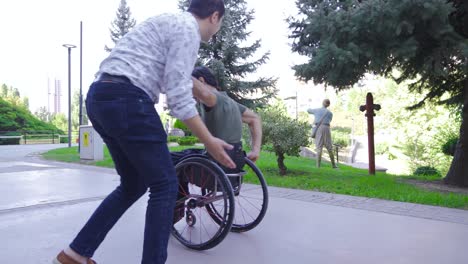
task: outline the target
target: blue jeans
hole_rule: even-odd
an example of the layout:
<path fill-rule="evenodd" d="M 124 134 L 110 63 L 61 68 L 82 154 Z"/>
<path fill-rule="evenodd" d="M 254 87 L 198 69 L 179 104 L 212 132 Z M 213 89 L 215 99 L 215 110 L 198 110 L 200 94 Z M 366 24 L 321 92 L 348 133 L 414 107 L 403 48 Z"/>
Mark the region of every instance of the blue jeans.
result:
<path fill-rule="evenodd" d="M 87 113 L 97 132 L 101 135 L 109 150 L 120 178 L 120 184 L 99 206 L 71 244 L 71 248 L 78 253 L 86 257 L 92 257 L 95 251 L 104 239 L 106 235 L 127 209 L 149 190 L 149 199 L 147 204 L 142 264 L 156 264 L 165 263 L 167 256 L 167 246 L 172 224 L 172 219 L 177 190 L 177 179 L 175 171 L 167 145 L 167 136 L 153 103 L 145 92 L 139 88 L 129 84 L 108 82 L 97 82 L 91 85 L 86 101 Z"/>

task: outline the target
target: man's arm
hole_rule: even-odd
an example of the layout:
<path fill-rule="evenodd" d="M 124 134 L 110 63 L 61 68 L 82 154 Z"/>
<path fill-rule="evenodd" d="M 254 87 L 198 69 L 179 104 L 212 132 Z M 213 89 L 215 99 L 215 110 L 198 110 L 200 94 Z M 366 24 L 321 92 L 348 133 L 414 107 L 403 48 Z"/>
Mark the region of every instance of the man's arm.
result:
<path fill-rule="evenodd" d="M 252 141 L 252 146 L 251 152 L 248 153 L 247 157 L 251 160 L 255 162 L 259 157 L 261 148 L 262 135 L 262 131 L 261 120 L 259 116 L 249 109 L 246 109 L 242 115 L 242 121 L 247 124 L 248 124 L 251 135 Z"/>
<path fill-rule="evenodd" d="M 227 154 L 224 149 L 232 149 L 232 146 L 217 138 L 213 137 L 201 120 L 196 109 L 193 97 L 193 90 L 194 82 L 191 76 L 196 59 L 199 46 L 199 38 L 198 34 L 195 30 L 191 31 L 186 27 L 181 27 L 181 30 L 172 32 L 170 42 L 164 74 L 164 83 L 166 90 L 167 100 L 171 115 L 183 121 L 205 146 L 208 152 L 218 161 L 225 166 L 231 168 L 235 168 L 235 164 Z"/>
<path fill-rule="evenodd" d="M 167 56 L 164 71 L 164 81 L 163 86 L 166 90 L 167 102 L 170 111 L 170 115 L 182 120 L 189 119 L 199 114 L 196 109 L 192 91 L 194 83 L 191 76 L 197 57 L 199 46 L 199 34 L 196 29 L 186 24 L 184 24 L 168 33 L 168 47 L 166 55 Z"/>
<path fill-rule="evenodd" d="M 202 103 L 208 107 L 213 107 L 216 105 L 217 99 L 216 95 L 203 83 L 197 79 L 192 77 L 193 83 L 193 93 L 194 97 L 201 101 Z"/>

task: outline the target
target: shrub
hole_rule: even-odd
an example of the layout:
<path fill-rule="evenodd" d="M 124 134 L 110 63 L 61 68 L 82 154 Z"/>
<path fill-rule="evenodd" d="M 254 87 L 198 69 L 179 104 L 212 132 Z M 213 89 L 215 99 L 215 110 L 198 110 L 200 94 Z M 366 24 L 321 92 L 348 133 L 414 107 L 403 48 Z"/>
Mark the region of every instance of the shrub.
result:
<path fill-rule="evenodd" d="M 436 168 L 428 166 L 421 166 L 423 167 L 418 167 L 414 172 L 413 174 L 417 176 L 431 176 L 435 175 L 437 176 L 441 176 L 441 174 Z"/>
<path fill-rule="evenodd" d="M 168 136 L 168 137 L 167 141 L 170 142 L 178 142 L 178 139 L 182 137 L 176 136 Z"/>
<path fill-rule="evenodd" d="M 442 145 L 442 149 L 443 153 L 450 156 L 454 156 L 456 145 L 458 141 L 458 137 L 454 137 L 452 136 Z"/>
<path fill-rule="evenodd" d="M 284 176 L 287 172 L 287 168 L 284 163 L 285 155 L 294 156 L 299 156 L 301 146 L 305 146 L 309 145 L 310 127 L 308 123 L 294 120 L 287 116 L 284 110 L 277 107 L 269 107 L 271 108 L 260 111 L 262 117 L 263 141 L 264 146 L 267 144 L 272 146 L 272 151 L 277 155 L 277 162 L 280 174 Z"/>
<path fill-rule="evenodd" d="M 176 128 L 180 129 L 184 132 L 186 136 L 191 136 L 192 134 L 190 130 L 188 128 L 181 120 L 177 119 L 175 123 L 174 124 L 174 128 Z"/>
<path fill-rule="evenodd" d="M 195 137 L 191 136 L 187 136 L 185 137 L 179 137 L 177 141 L 179 145 L 184 146 L 189 146 L 193 145 L 198 142 L 198 139 Z"/>
<path fill-rule="evenodd" d="M 60 137 L 60 143 L 68 143 L 68 137 Z"/>
<path fill-rule="evenodd" d="M 351 134 L 352 130 L 352 129 L 348 127 L 334 126 L 333 129 L 333 131 L 339 132 L 345 134 L 349 134 L 347 135 Z"/>
<path fill-rule="evenodd" d="M 342 127 L 338 127 L 338 129 L 334 128 L 332 129 L 331 134 L 332 138 L 332 142 L 333 144 L 337 144 L 343 147 L 345 147 L 349 146 L 350 140 L 350 133 L 348 133 L 347 129 Z"/>
<path fill-rule="evenodd" d="M 31 114 L 29 110 L 23 106 L 19 106 L 8 101 L 0 97 L 0 131 L 7 131 L 0 134 L 4 136 L 17 136 L 21 135 L 24 130 L 30 134 L 51 134 L 51 131 L 58 131 L 55 133 L 64 133 L 61 131 L 55 126 L 49 123 L 44 122 L 38 119 L 38 118 Z M 0 145 L 13 144 L 20 144 L 20 138 L 9 138 L 7 139 L 0 139 Z"/>
<path fill-rule="evenodd" d="M 340 145 L 342 147 L 347 147 L 349 144 L 348 140 L 344 138 L 340 137 L 336 137 L 332 139 L 332 143 L 338 145 Z"/>
<path fill-rule="evenodd" d="M 262 150 L 265 151 L 274 153 L 275 151 L 273 145 L 269 143 L 270 144 L 263 144 L 262 146 Z"/>
<path fill-rule="evenodd" d="M 375 144 L 375 154 L 378 155 L 384 155 L 389 153 L 390 149 L 390 147 L 388 143 L 386 142 L 383 142 Z"/>
<path fill-rule="evenodd" d="M 44 122 L 40 120 L 29 112 L 29 110 L 23 107 L 17 106 L 7 101 L 0 97 L 0 131 L 56 131 L 59 129 L 51 124 Z"/>

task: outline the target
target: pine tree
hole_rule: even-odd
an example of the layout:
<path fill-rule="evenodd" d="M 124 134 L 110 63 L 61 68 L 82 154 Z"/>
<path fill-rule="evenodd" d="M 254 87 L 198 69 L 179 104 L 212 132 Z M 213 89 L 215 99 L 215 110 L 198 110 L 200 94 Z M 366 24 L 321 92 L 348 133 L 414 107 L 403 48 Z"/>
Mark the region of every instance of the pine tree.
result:
<path fill-rule="evenodd" d="M 127 4 L 126 0 L 121 0 L 119 7 L 116 13 L 116 17 L 112 23 L 110 30 L 111 38 L 115 45 L 126 33 L 127 33 L 135 26 L 136 22 L 131 16 L 131 12 Z M 105 49 L 109 53 L 113 48 L 109 48 L 106 44 Z"/>
<path fill-rule="evenodd" d="M 29 98 L 25 96 L 25 97 L 22 98 L 22 104 L 25 108 L 29 110 Z"/>
<path fill-rule="evenodd" d="M 258 68 L 266 62 L 269 58 L 270 53 L 265 53 L 258 59 L 252 59 L 257 51 L 261 46 L 261 40 L 256 40 L 251 46 L 242 45 L 252 33 L 247 31 L 247 27 L 254 18 L 254 10 L 248 8 L 245 0 L 225 0 L 226 11 L 221 29 L 207 44 L 202 43 L 199 54 L 199 59 L 197 64 L 209 67 L 217 77 L 220 88 L 228 93 L 229 96 L 238 102 L 247 106 L 253 108 L 265 105 L 271 97 L 276 95 L 277 91 L 276 87 L 276 78 L 270 77 L 263 77 L 253 81 L 246 81 L 245 79 L 248 75 L 256 72 Z M 180 9 L 187 10 L 190 1 L 186 0 L 180 0 L 179 5 Z"/>
<path fill-rule="evenodd" d="M 47 122 L 51 121 L 52 114 L 47 110 L 47 107 L 43 106 L 41 107 L 39 107 L 34 113 L 34 114 L 38 119 L 42 121 Z"/>
<path fill-rule="evenodd" d="M 2 87 L 2 94 L 6 95 L 4 96 L 2 96 L 5 100 L 15 105 L 15 106 L 19 106 L 23 104 L 22 100 L 21 102 L 21 97 L 20 93 L 18 89 L 13 87 L 13 86 L 8 87 L 5 85 L 3 86 Z M 4 88 L 7 87 L 6 89 Z"/>
<path fill-rule="evenodd" d="M 292 17 L 289 21 L 294 41 L 292 50 L 310 58 L 309 62 L 294 67 L 297 76 L 306 81 L 311 80 L 317 83 L 323 83 L 333 86 L 338 90 L 350 88 L 367 74 L 371 73 L 393 78 L 398 82 L 410 81 L 410 90 L 421 95 L 421 101 L 412 108 L 422 107 L 426 101 L 433 101 L 444 104 L 454 104 L 460 106 L 462 118 L 459 140 L 451 168 L 444 180 L 450 184 L 468 186 L 468 121 L 468 1 L 464 0 L 345 0 L 341 1 L 331 0 L 297 0 L 301 16 L 298 20 Z M 394 76 L 396 70 L 400 75 Z"/>
<path fill-rule="evenodd" d="M 0 94 L 2 98 L 6 98 L 8 95 L 8 86 L 6 84 L 2 84 Z"/>

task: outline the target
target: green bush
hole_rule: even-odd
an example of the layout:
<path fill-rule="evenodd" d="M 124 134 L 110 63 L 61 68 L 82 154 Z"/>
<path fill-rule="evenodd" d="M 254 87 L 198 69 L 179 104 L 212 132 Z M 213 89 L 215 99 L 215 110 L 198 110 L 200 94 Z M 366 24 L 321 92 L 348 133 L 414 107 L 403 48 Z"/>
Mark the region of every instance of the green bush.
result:
<path fill-rule="evenodd" d="M 417 176 L 432 176 L 436 175 L 437 176 L 441 176 L 441 174 L 436 168 L 428 166 L 421 166 L 423 167 L 418 167 L 413 174 Z"/>
<path fill-rule="evenodd" d="M 23 107 L 15 105 L 1 98 L 0 99 L 0 131 L 56 131 L 59 129 L 53 125 L 49 123 L 44 122 L 40 120 L 36 117 L 27 109 Z"/>
<path fill-rule="evenodd" d="M 299 156 L 300 152 L 300 146 L 309 146 L 310 126 L 307 122 L 303 122 L 291 119 L 286 113 L 285 108 L 271 106 L 267 109 L 263 109 L 258 113 L 262 116 L 263 143 L 262 141 L 263 146 L 271 144 L 273 152 L 277 155 L 277 163 L 280 175 L 287 175 L 287 168 L 285 164 L 286 155 L 289 156 Z"/>
<path fill-rule="evenodd" d="M 345 134 L 351 134 L 352 130 L 351 128 L 347 127 L 334 126 L 333 129 L 333 131 L 339 132 Z"/>
<path fill-rule="evenodd" d="M 337 144 L 343 147 L 345 147 L 349 146 L 350 140 L 350 134 L 345 130 L 347 129 L 343 128 L 340 127 L 337 131 L 334 127 L 333 130 L 331 132 L 332 140 L 333 144 Z"/>
<path fill-rule="evenodd" d="M 458 137 L 450 137 L 442 146 L 442 150 L 444 154 L 451 156 L 454 156 L 455 152 L 456 145 L 458 141 Z"/>
<path fill-rule="evenodd" d="M 182 137 L 178 136 L 168 136 L 168 142 L 178 142 L 178 139 Z"/>
<path fill-rule="evenodd" d="M 68 143 L 68 137 L 60 137 L 60 143 Z"/>
<path fill-rule="evenodd" d="M 390 148 L 387 142 L 383 142 L 375 144 L 375 154 L 378 155 L 384 155 L 389 153 Z"/>
<path fill-rule="evenodd" d="M 262 146 L 262 150 L 265 151 L 274 153 L 275 151 L 273 146 L 270 142 L 269 144 L 263 144 Z"/>
<path fill-rule="evenodd" d="M 179 137 L 177 142 L 178 142 L 179 145 L 184 146 L 189 146 L 193 145 L 198 142 L 198 139 L 195 137 L 191 136 L 188 136 L 184 137 Z"/>
<path fill-rule="evenodd" d="M 177 119 L 175 123 L 174 124 L 174 128 L 177 128 L 182 130 L 185 134 L 185 136 L 191 136 L 192 134 L 190 130 L 188 128 L 181 120 Z"/>

